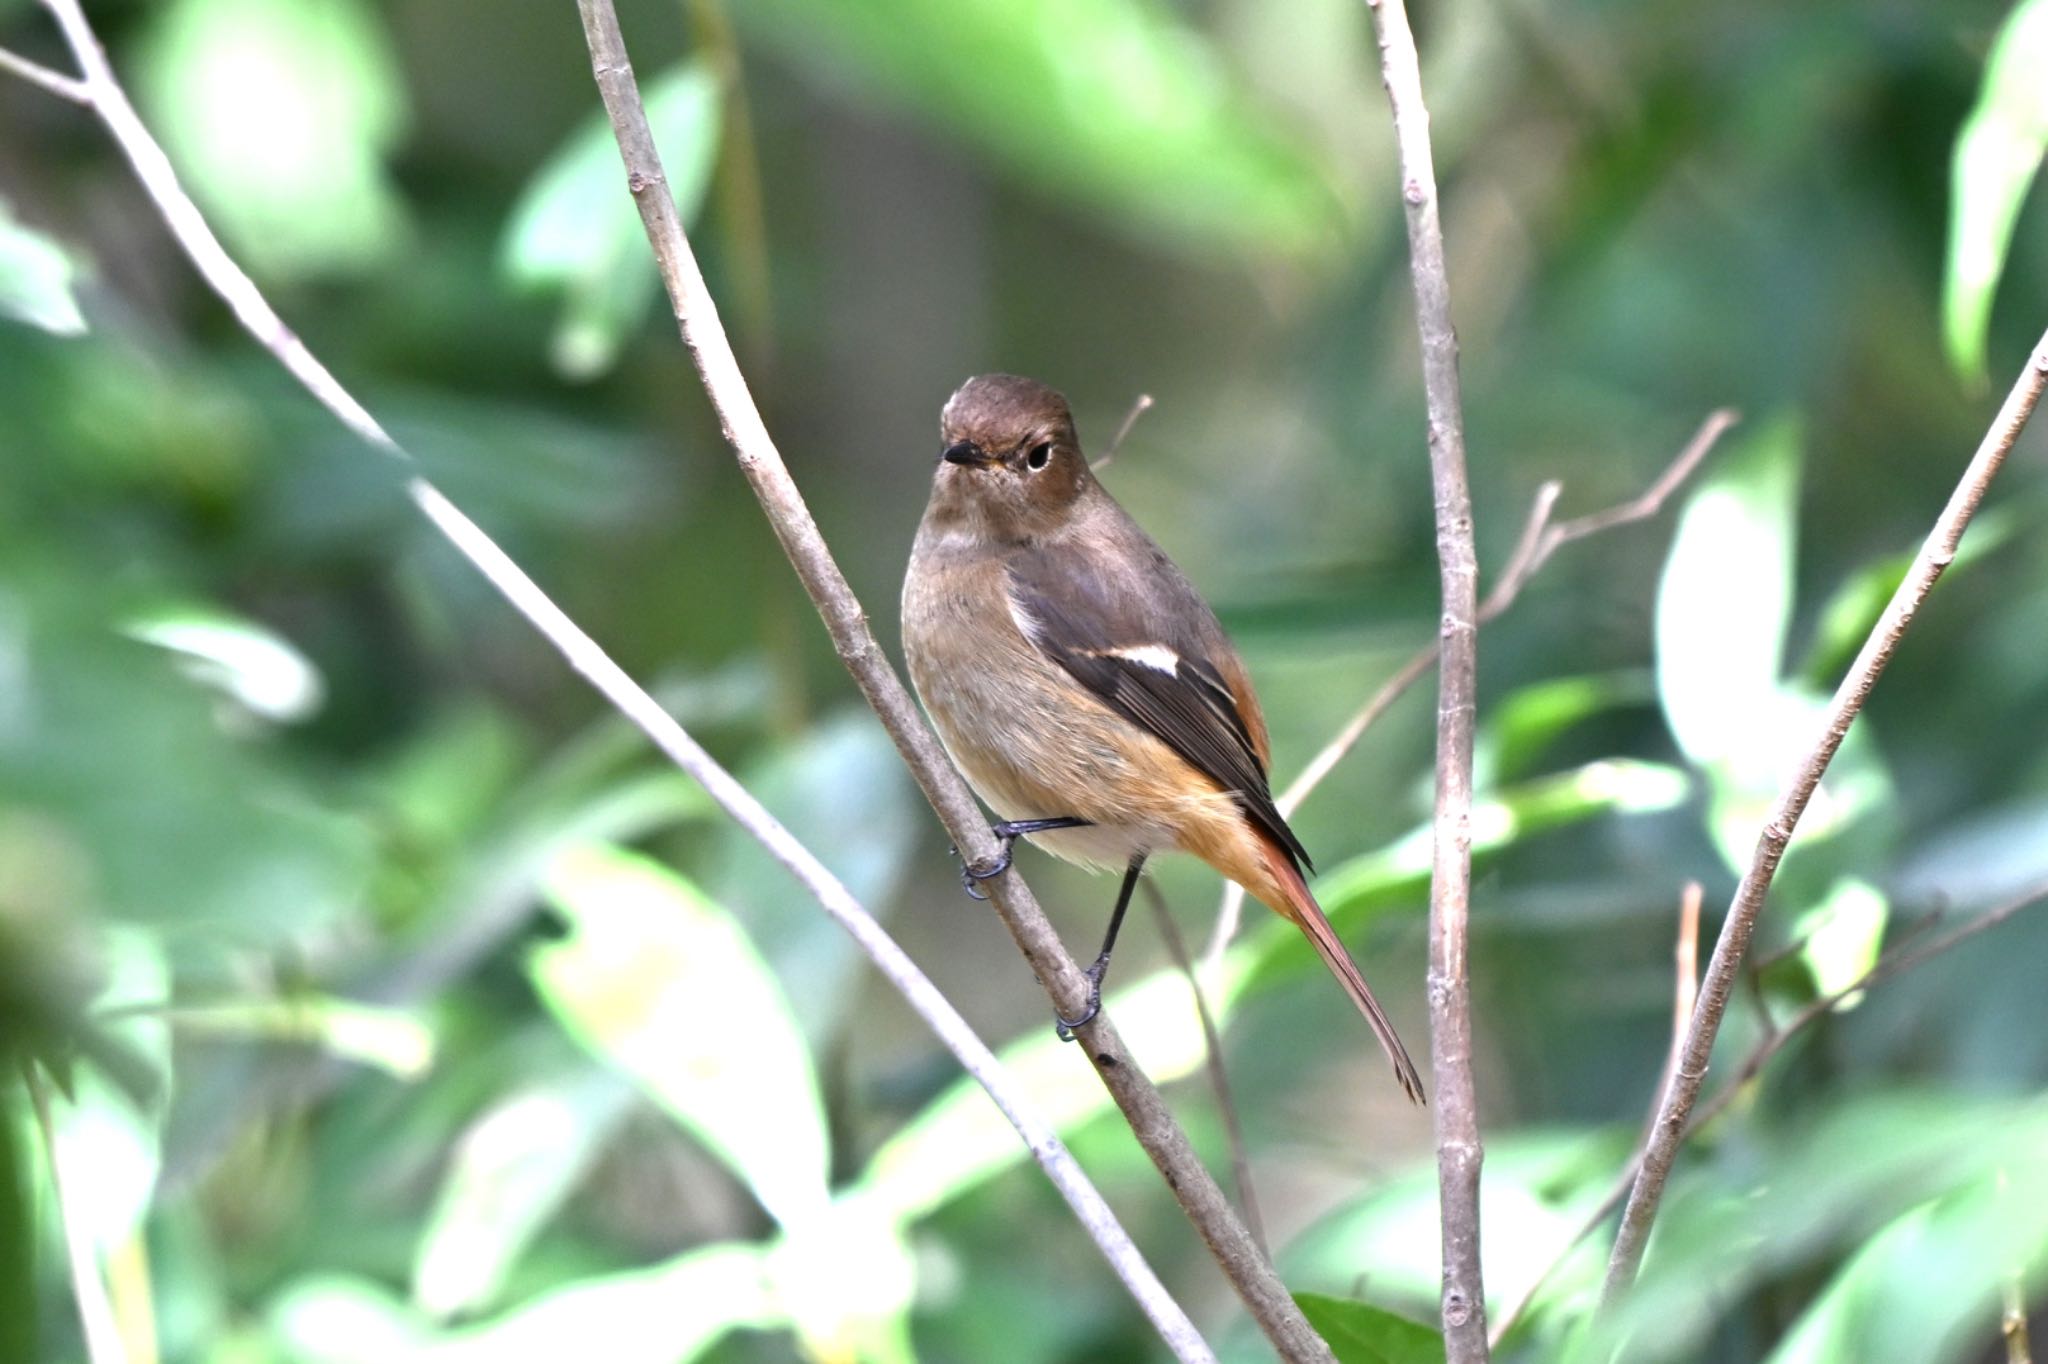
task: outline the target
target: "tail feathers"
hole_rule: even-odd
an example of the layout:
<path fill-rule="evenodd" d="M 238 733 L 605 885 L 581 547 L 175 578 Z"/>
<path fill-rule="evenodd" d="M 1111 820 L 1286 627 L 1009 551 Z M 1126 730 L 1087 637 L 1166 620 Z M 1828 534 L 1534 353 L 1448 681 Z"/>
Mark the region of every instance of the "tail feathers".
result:
<path fill-rule="evenodd" d="M 1394 1028 L 1292 862 L 1281 849 L 1268 843 L 1264 848 L 1268 867 L 1288 902 L 1282 910 L 1301 929 L 1372 1028 L 1394 1070 L 1397 1081 L 1413 1103 L 1426 1104 L 1421 1077 Z"/>

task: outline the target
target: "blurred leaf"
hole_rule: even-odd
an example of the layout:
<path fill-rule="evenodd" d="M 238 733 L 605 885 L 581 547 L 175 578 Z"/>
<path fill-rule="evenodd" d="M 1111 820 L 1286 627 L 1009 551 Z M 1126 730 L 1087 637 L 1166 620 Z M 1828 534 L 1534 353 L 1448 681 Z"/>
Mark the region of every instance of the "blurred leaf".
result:
<path fill-rule="evenodd" d="M 1800 680 L 1813 687 L 1831 690 L 1861 648 L 1915 558 L 1914 550 L 1879 557 L 1850 574 L 1836 589 L 1822 609 L 1811 647 L 1796 672 Z M 1980 509 L 1944 575 L 1943 582 L 1953 582 L 1959 573 L 2007 543 L 2028 520 L 2008 505 Z"/>
<path fill-rule="evenodd" d="M 159 1013 L 180 1031 L 198 1035 L 297 1043 L 318 1047 L 335 1057 L 377 1067 L 400 1079 L 417 1079 L 426 1073 L 434 1059 L 435 1035 L 422 1017 L 404 1010 L 307 992 L 276 999 L 250 999 L 200 1005 L 181 1005 Z"/>
<path fill-rule="evenodd" d="M 512 212 L 501 248 L 501 269 L 515 284 L 561 292 L 564 310 L 554 338 L 552 357 L 556 368 L 569 378 L 590 379 L 610 368 L 626 335 L 641 321 L 658 288 L 659 277 L 636 206 L 625 185 L 620 153 L 608 118 L 599 109 L 533 176 Z M 720 141 L 720 83 L 709 63 L 696 58 L 651 78 L 644 87 L 645 108 L 679 215 L 687 227 L 694 221 L 709 183 Z"/>
<path fill-rule="evenodd" d="M 747 1245 L 721 1244 L 697 1249 L 655 1267 L 566 1283 L 488 1322 L 439 1333 L 385 1288 L 370 1281 L 326 1276 L 299 1280 L 276 1299 L 268 1313 L 274 1337 L 290 1359 L 308 1364 L 555 1364 L 597 1353 L 609 1364 L 684 1364 L 733 1329 L 772 1329 L 786 1320 L 765 1284 L 761 1250 Z"/>
<path fill-rule="evenodd" d="M 928 814 L 891 740 L 865 707 L 837 711 L 739 771 L 745 786 L 872 911 L 883 915 L 895 902 L 908 859 L 918 847 Z M 791 875 L 746 831 L 722 819 L 704 879 L 717 900 L 745 916 L 750 936 L 792 994 L 805 1001 L 799 1022 L 815 1051 L 841 1031 L 845 1009 L 866 976 L 866 958 L 849 936 L 826 918 L 807 895 L 793 893 Z"/>
<path fill-rule="evenodd" d="M 1958 135 L 1952 165 L 1950 228 L 1943 286 L 1943 332 L 1950 362 L 1964 378 L 1981 385 L 1986 379 L 1986 348 L 1993 300 L 2022 204 L 2048 147 L 2048 0 L 2019 0 L 1991 48 L 1977 104 Z"/>
<path fill-rule="evenodd" d="M 1658 1224 L 1658 1234 L 1634 1294 L 1574 1358 L 1605 1359 L 1625 1337 L 1627 1359 L 1649 1361 L 1692 1359 L 1722 1311 L 1771 1277 L 1801 1271 L 1864 1244 L 1929 1199 L 1972 1198 L 1971 1189 L 1996 1180 L 2000 1171 L 2028 1170 L 2025 1189 L 2039 1188 L 2040 1152 L 2048 1142 L 2048 1106 L 2035 1102 L 1973 1102 L 1952 1094 L 1904 1094 L 1880 1092 L 1828 1102 L 1819 1115 L 1747 1134 L 1727 1151 L 1692 1152 L 1693 1168 L 1674 1180 Z M 2015 1267 L 2013 1234 L 2041 1238 L 2040 1220 L 2011 1217 L 2024 1202 L 1998 1200 L 2008 1224 L 1974 1243 L 1955 1242 L 1940 1279 L 1951 1284 L 1966 1278 L 1990 1293 Z M 1948 1311 L 1916 1291 L 1882 1319 L 1900 1330 L 1924 1311 L 1934 1316 Z M 1987 1334 L 1996 1314 L 1983 1315 Z"/>
<path fill-rule="evenodd" d="M 72 288 L 77 270 L 65 249 L 50 237 L 16 221 L 5 199 L 0 197 L 0 314 L 57 335 L 83 335 L 88 329 Z"/>
<path fill-rule="evenodd" d="M 1887 898 L 1867 882 L 1845 877 L 1834 885 L 1824 900 L 1797 917 L 1791 933 L 1805 943 L 1799 955 L 1809 970 L 1816 993 L 1823 996 L 1841 991 L 1865 975 L 1876 962 L 1881 951 L 1890 909 Z M 1853 998 L 1844 1000 L 1842 1008 L 1853 1004 Z"/>
<path fill-rule="evenodd" d="M 1436 1330 L 1367 1303 L 1304 1292 L 1294 1297 L 1310 1324 L 1328 1342 L 1340 1364 L 1434 1364 L 1445 1359 L 1444 1341 Z"/>
<path fill-rule="evenodd" d="M 543 998 L 572 1037 L 637 1083 L 742 1178 L 769 1213 L 787 1228 L 827 1205 L 828 1147 L 822 1100 L 798 1024 L 779 984 L 732 917 L 667 868 L 626 851 L 594 845 L 569 850 L 556 858 L 546 877 L 547 894 L 571 926 L 567 940 L 535 950 L 530 967 Z"/>
<path fill-rule="evenodd" d="M 1801 436 L 1797 420 L 1783 416 L 1758 425 L 1740 445 L 1717 459 L 1682 511 L 1659 587 L 1655 622 L 1657 687 L 1671 732 L 1691 761 L 1712 768 L 1733 764 L 1744 774 L 1761 762 L 1770 771 L 1781 749 L 1757 743 L 1758 716 L 1777 706 L 1781 651 L 1791 610 Z"/>
<path fill-rule="evenodd" d="M 301 722 L 316 713 L 324 699 L 324 683 L 311 662 L 288 641 L 262 624 L 213 609 L 161 608 L 136 615 L 121 628 L 130 638 L 165 649 L 177 658 L 185 675 L 222 693 L 258 718 L 283 723 Z"/>
<path fill-rule="evenodd" d="M 585 1075 L 522 1088 L 491 1105 L 463 1131 L 420 1242 L 413 1271 L 413 1299 L 428 1316 L 441 1320 L 473 1314 L 496 1303 L 510 1269 L 582 1179 L 628 1109 L 632 1091 L 609 1078 Z"/>
<path fill-rule="evenodd" d="M 52 1097 L 57 1158 L 65 1171 L 63 1215 L 104 1258 L 137 1234 L 153 1198 L 161 1157 L 162 1100 L 169 1088 L 171 1057 L 169 1029 L 160 1017 L 126 1009 L 158 1003 L 170 993 L 169 971 L 155 940 L 140 931 L 126 930 L 107 935 L 108 979 L 95 1005 L 97 1012 L 123 1015 L 106 1025 L 155 1068 L 156 1094 L 144 1101 L 127 1094 L 95 1066 L 82 1066 L 74 1070 L 67 1097 Z"/>
<path fill-rule="evenodd" d="M 1534 767 L 1546 748 L 1571 729 L 1603 711 L 1654 700 L 1654 681 L 1646 672 L 1630 671 L 1551 679 L 1518 687 L 1488 711 L 1481 724 L 1476 782 L 1483 787 L 1524 776 Z"/>
<path fill-rule="evenodd" d="M 1984 1343 L 1996 1334 L 2002 1285 L 2030 1277 L 2023 1272 L 2048 1256 L 2048 1221 L 2018 1212 L 2048 1207 L 2048 1164 L 2036 1155 L 1913 1209 L 1868 1239 L 1807 1307 L 1766 1364 L 1825 1364 L 1846 1359 L 1862 1364 L 1937 1364 L 1986 1358 Z"/>
<path fill-rule="evenodd" d="M 737 17 L 792 61 L 823 69 L 831 79 L 923 116 L 936 130 L 977 144 L 1062 203 L 1078 197 L 1107 212 L 1113 221 L 1201 251 L 1292 255 L 1326 253 L 1338 245 L 1344 216 L 1329 187 L 1342 178 L 1236 85 L 1208 41 L 1163 4 L 1132 0 L 759 0 L 737 8 Z"/>
<path fill-rule="evenodd" d="M 893 1210 L 870 1198 L 855 1196 L 838 1200 L 828 1212 L 791 1230 L 764 1260 L 772 1300 L 785 1305 L 808 1359 L 861 1361 L 865 1364 L 913 1364 L 908 1322 L 917 1283 L 915 1259 Z"/>
<path fill-rule="evenodd" d="M 175 0 L 157 14 L 140 84 L 155 127 L 194 195 L 246 261 L 260 272 L 287 278 L 371 266 L 398 245 L 404 225 L 403 206 L 388 182 L 383 163 L 407 121 L 403 83 L 377 11 L 357 0 Z"/>

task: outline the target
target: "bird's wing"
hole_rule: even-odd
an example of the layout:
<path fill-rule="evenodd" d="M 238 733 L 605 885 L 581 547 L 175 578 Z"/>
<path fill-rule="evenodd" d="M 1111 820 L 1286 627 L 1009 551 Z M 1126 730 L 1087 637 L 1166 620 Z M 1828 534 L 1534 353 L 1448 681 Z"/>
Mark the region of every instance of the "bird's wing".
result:
<path fill-rule="evenodd" d="M 1235 795 L 1247 817 L 1306 868 L 1313 864 L 1275 805 L 1265 767 L 1265 730 L 1243 668 L 1205 603 L 1160 550 L 1147 544 L 1150 573 L 1101 572 L 1066 548 L 1025 548 L 1007 561 L 1007 585 L 1014 618 L 1028 640 L 1112 710 L 1159 739 L 1193 767 Z"/>

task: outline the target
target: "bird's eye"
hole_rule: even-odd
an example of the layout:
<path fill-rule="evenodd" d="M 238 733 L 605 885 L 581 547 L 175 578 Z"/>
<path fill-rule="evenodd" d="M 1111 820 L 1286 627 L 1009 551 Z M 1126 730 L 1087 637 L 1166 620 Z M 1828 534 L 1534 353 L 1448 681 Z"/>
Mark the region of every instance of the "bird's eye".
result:
<path fill-rule="evenodd" d="M 1032 470 L 1041 470 L 1048 464 L 1051 456 L 1052 446 L 1050 442 L 1042 442 L 1030 448 L 1026 461 L 1028 467 Z"/>

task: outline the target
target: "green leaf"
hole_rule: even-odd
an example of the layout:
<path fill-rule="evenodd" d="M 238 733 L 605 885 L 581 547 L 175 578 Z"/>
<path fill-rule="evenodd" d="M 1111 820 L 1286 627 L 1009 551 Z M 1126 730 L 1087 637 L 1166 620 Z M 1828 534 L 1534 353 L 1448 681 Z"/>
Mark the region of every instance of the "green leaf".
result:
<path fill-rule="evenodd" d="M 1340 1364 L 1438 1364 L 1446 1358 L 1444 1341 L 1438 1331 L 1367 1303 L 1311 1293 L 1293 1295 L 1307 1319 L 1330 1346 Z"/>
<path fill-rule="evenodd" d="M 1980 385 L 1986 378 L 1986 349 L 1993 299 L 2022 205 L 2048 147 L 2048 0 L 2020 0 L 2001 30 L 1989 54 L 1977 104 L 1958 135 L 1952 163 L 1950 227 L 1943 290 L 1943 333 L 1950 362 L 1963 377 Z"/>
<path fill-rule="evenodd" d="M 563 374 L 580 380 L 594 377 L 612 366 L 624 338 L 643 318 L 660 282 L 636 206 L 627 189 L 616 142 L 608 118 L 600 111 L 591 115 L 531 179 L 508 221 L 500 253 L 500 268 L 515 284 L 561 294 L 562 313 L 553 342 L 553 362 Z M 644 87 L 645 107 L 677 209 L 686 226 L 694 220 L 710 181 L 720 139 L 720 82 L 707 62 L 693 59 L 653 77 Z"/>
<path fill-rule="evenodd" d="M 1572 728 L 1605 711 L 1654 699 L 1654 679 L 1639 670 L 1552 679 L 1520 687 L 1503 699 L 1485 719 L 1479 740 L 1478 780 L 1482 787 L 1528 774 L 1545 749 Z"/>
<path fill-rule="evenodd" d="M 1329 188 L 1341 177 L 1236 84 L 1208 40 L 1155 0 L 758 0 L 737 8 L 736 17 L 780 53 L 876 100 L 915 112 L 938 131 L 974 144 L 1063 204 L 1079 199 L 1145 236 L 1208 252 L 1326 253 L 1340 240 L 1345 214 Z"/>
<path fill-rule="evenodd" d="M 290 277 L 364 268 L 380 260 L 402 242 L 404 209 L 387 176 L 383 160 L 399 138 L 407 118 L 402 78 L 376 10 L 358 0 L 175 0 L 156 17 L 143 70 L 140 90 L 170 154 L 194 195 L 244 260 L 261 273 Z"/>
<path fill-rule="evenodd" d="M 79 335 L 87 332 L 87 325 L 72 289 L 77 270 L 68 252 L 52 238 L 17 222 L 5 200 L 0 198 L 0 314 L 58 335 Z"/>
<path fill-rule="evenodd" d="M 736 921 L 682 878 L 649 859 L 616 848 L 588 845 L 558 855 L 545 878 L 548 896 L 571 924 L 568 939 L 535 950 L 530 969 L 544 1000 L 570 1036 L 637 1083 L 744 1180 L 769 1213 L 786 1226 L 796 1225 L 829 1203 L 826 1122 L 816 1077 L 790 1002 Z"/>
<path fill-rule="evenodd" d="M 413 1298 L 423 1311 L 437 1319 L 471 1315 L 494 1304 L 513 1265 L 582 1179 L 627 1111 L 631 1090 L 607 1076 L 582 1075 L 525 1087 L 495 1102 L 467 1126 L 459 1138 L 433 1210 L 426 1223 L 414 1265 Z"/>

